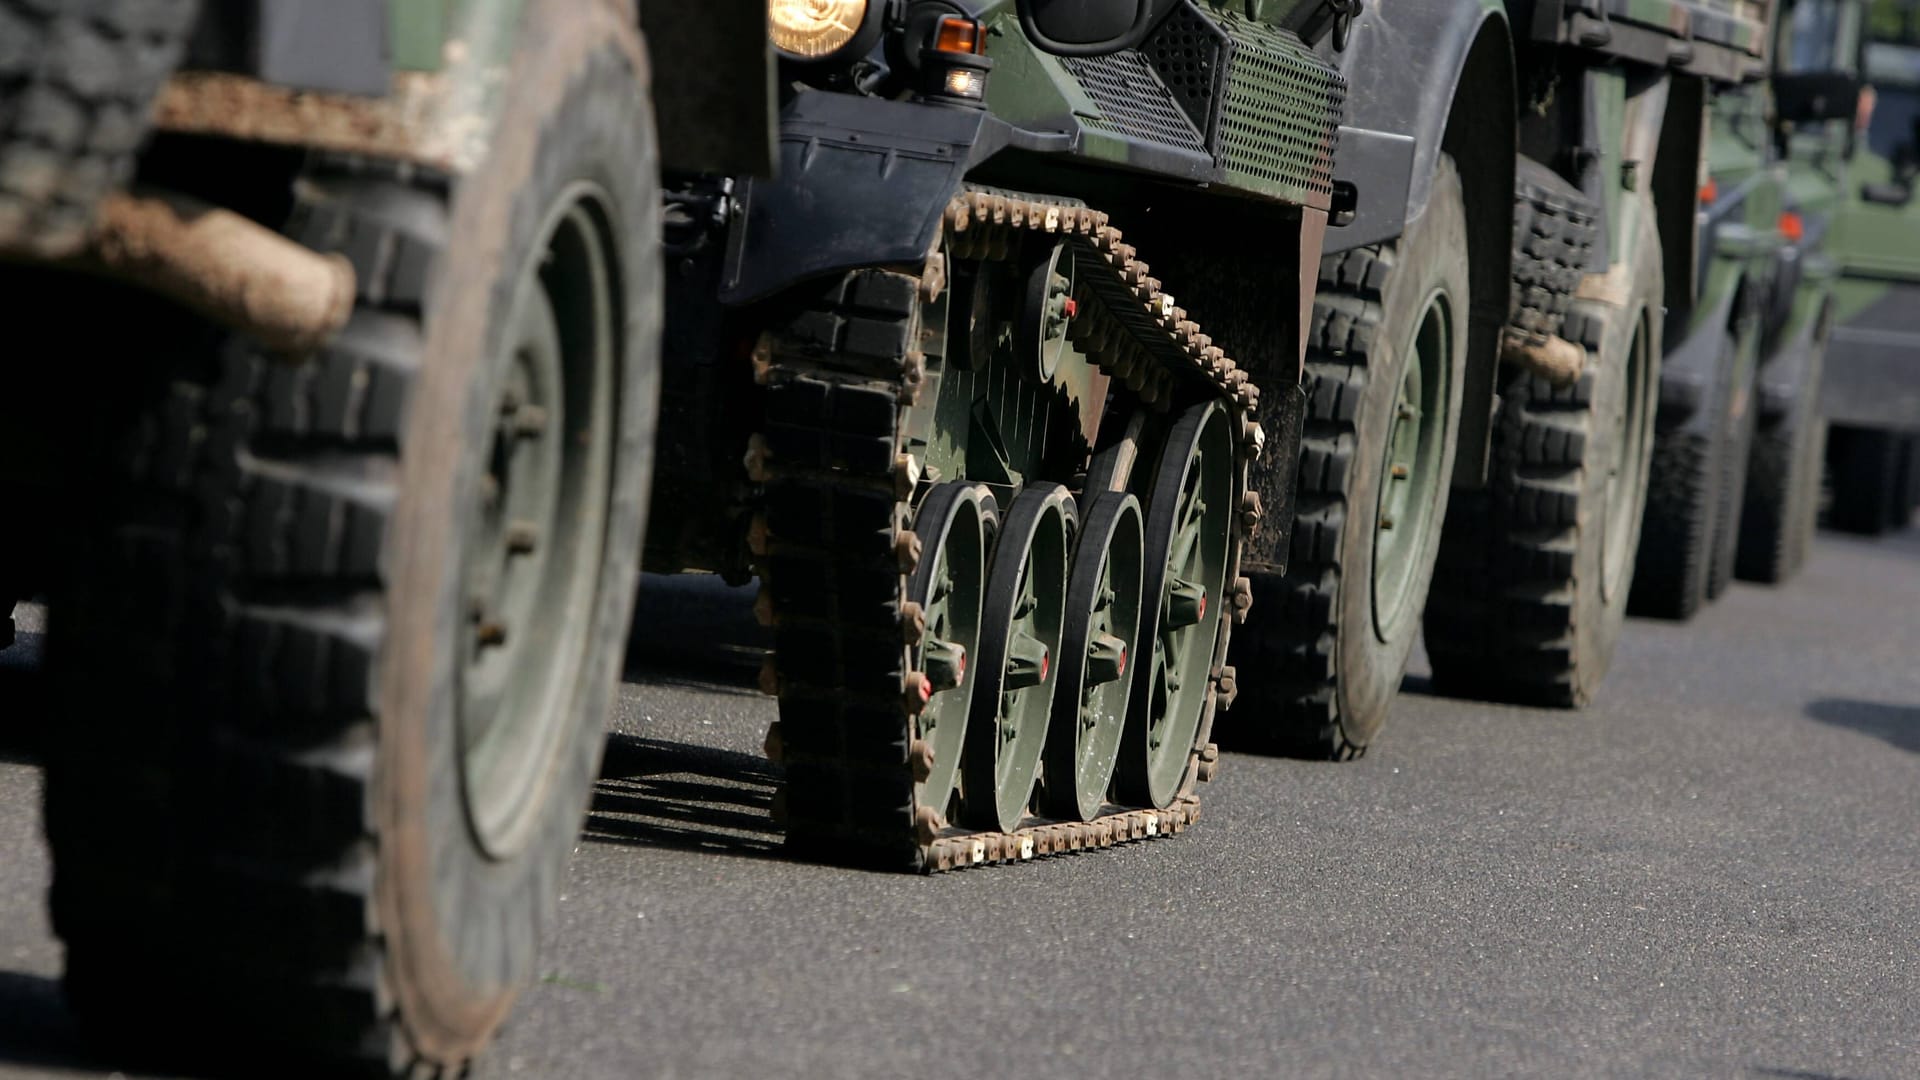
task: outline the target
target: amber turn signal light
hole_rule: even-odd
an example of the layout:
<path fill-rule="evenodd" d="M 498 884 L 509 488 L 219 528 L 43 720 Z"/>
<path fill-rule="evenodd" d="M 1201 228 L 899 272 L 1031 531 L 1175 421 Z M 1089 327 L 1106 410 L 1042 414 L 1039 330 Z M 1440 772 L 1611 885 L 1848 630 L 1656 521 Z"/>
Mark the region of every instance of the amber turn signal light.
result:
<path fill-rule="evenodd" d="M 933 37 L 933 48 L 935 52 L 983 55 L 986 47 L 984 27 L 979 21 L 963 16 L 943 16 L 938 20 Z"/>

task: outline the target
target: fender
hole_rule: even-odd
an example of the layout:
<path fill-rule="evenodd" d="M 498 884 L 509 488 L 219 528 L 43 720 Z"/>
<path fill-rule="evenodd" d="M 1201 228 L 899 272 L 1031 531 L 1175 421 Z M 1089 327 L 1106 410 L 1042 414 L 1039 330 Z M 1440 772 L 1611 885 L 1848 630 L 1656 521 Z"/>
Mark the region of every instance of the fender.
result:
<path fill-rule="evenodd" d="M 1017 129 L 986 112 L 824 92 L 799 93 L 781 114 L 776 179 L 746 180 L 740 187 L 720 292 L 721 302 L 734 307 L 758 301 L 800 281 L 862 266 L 896 264 L 918 268 L 930 254 L 942 228 L 944 210 L 972 168 L 1008 147 L 1044 152 L 1071 148 L 1074 137 Z"/>
<path fill-rule="evenodd" d="M 1335 155 L 1336 179 L 1358 187 L 1358 203 L 1352 223 L 1328 232 L 1325 251 L 1329 254 L 1391 240 L 1424 210 L 1459 84 L 1474 45 L 1488 21 L 1506 22 L 1502 0 L 1446 0 L 1442 2 L 1368 4 L 1354 24 L 1340 66 L 1349 86 L 1345 117 Z M 1510 117 L 1485 117 L 1484 123 L 1512 125 Z"/>

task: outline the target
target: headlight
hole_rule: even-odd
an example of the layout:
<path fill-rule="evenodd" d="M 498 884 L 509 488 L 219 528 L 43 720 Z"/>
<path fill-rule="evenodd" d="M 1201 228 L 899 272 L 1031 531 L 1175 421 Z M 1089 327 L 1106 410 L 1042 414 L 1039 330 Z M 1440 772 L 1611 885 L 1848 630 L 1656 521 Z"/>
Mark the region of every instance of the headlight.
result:
<path fill-rule="evenodd" d="M 858 36 L 867 21 L 869 0 L 769 0 L 769 32 L 772 45 L 793 59 L 812 60 L 824 58 L 844 48 Z"/>

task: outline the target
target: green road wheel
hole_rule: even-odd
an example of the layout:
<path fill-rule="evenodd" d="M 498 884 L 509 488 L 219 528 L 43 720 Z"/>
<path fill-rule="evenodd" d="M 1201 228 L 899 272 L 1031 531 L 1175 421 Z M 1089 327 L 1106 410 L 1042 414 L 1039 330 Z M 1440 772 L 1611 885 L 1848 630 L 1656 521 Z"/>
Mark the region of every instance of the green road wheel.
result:
<path fill-rule="evenodd" d="M 1189 408 L 1172 428 L 1155 465 L 1145 524 L 1146 560 L 1140 640 L 1150 645 L 1150 654 L 1137 657 L 1119 768 L 1120 795 L 1130 804 L 1166 807 L 1185 783 L 1208 698 L 1223 604 L 1231 536 L 1236 452 L 1227 413 L 1214 401 Z"/>
<path fill-rule="evenodd" d="M 1011 831 L 1028 815 L 1052 710 L 1054 662 L 1061 645 L 1071 545 L 1076 523 L 1072 497 L 1062 485 L 1041 482 L 1027 486 L 1014 499 L 1005 516 L 995 545 L 982 610 L 975 688 L 968 724 L 966 753 L 962 762 L 964 820 L 974 827 Z"/>
<path fill-rule="evenodd" d="M 614 368 L 619 342 L 614 276 L 601 229 L 607 215 L 602 192 L 584 183 L 567 192 L 547 224 L 539 254 L 521 269 L 502 346 L 506 353 L 496 404 L 497 425 L 468 525 L 467 598 L 470 629 L 459 688 L 458 729 L 467 814 L 475 834 L 494 858 L 514 854 L 544 805 L 555 754 L 565 745 L 572 722 L 570 704 L 586 651 L 612 484 Z"/>
<path fill-rule="evenodd" d="M 1143 519 L 1137 499 L 1123 492 L 1101 491 L 1090 493 L 1069 580 L 1051 727 L 1046 747 L 1041 807 L 1050 818 L 1091 821 L 1107 801 L 1124 729 L 1131 682 L 1127 668 L 1138 640 L 1144 559 Z"/>
<path fill-rule="evenodd" d="M 1396 639 L 1409 615 L 1417 612 L 1425 590 L 1417 587 L 1430 567 L 1436 544 L 1436 510 L 1452 464 L 1447 455 L 1452 401 L 1448 392 L 1454 364 L 1454 314 L 1444 291 L 1434 290 L 1423 307 L 1396 397 L 1378 489 L 1372 565 L 1374 633 L 1382 643 Z"/>
<path fill-rule="evenodd" d="M 952 480 L 935 486 L 922 501 L 913 526 L 922 544 L 922 556 L 909 586 L 909 600 L 920 605 L 925 626 L 912 658 L 916 670 L 925 674 L 928 699 L 916 720 L 916 735 L 930 754 L 925 777 L 916 782 L 915 803 L 949 817 L 955 796 L 978 665 L 972 662 L 978 652 L 988 553 L 997 520 L 994 498 L 984 486 Z"/>

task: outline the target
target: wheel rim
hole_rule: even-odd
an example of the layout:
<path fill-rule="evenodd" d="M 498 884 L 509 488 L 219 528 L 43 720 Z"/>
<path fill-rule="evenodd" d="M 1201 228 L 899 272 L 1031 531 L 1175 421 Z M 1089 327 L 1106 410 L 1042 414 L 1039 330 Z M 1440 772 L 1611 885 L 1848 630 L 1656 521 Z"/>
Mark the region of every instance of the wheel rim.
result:
<path fill-rule="evenodd" d="M 1604 525 L 1601 531 L 1603 597 L 1610 600 L 1624 585 L 1635 542 L 1634 527 L 1637 506 L 1643 497 L 1652 429 L 1650 411 L 1647 407 L 1647 371 L 1650 343 L 1646 318 L 1638 317 L 1634 321 L 1622 386 L 1610 422 L 1614 436 L 1603 500 Z"/>
<path fill-rule="evenodd" d="M 1444 478 L 1440 475 L 1450 403 L 1447 394 L 1453 363 L 1453 324 L 1446 296 L 1436 291 L 1427 301 L 1413 337 L 1395 399 L 1378 488 L 1372 568 L 1372 605 L 1375 634 L 1383 643 L 1393 639 L 1411 613 L 1415 580 L 1435 526 L 1434 509 Z"/>
<path fill-rule="evenodd" d="M 501 859 L 516 853 L 540 815 L 555 763 L 574 726 L 571 705 L 592 626 L 612 480 L 613 388 L 620 324 L 604 193 L 590 185 L 576 185 L 559 200 L 540 234 L 545 239 L 519 272 L 503 339 L 502 377 L 493 403 L 491 444 L 471 499 L 464 569 L 466 616 L 458 706 L 458 730 L 465 805 L 473 831 L 488 854 Z"/>
<path fill-rule="evenodd" d="M 1052 720 L 1045 758 L 1043 805 L 1048 816 L 1091 821 L 1106 802 L 1120 748 L 1131 687 L 1127 667 L 1138 640 L 1141 589 L 1145 559 L 1142 518 L 1137 499 L 1128 493 L 1108 491 L 1094 494 L 1088 506 L 1070 576 Z"/>
<path fill-rule="evenodd" d="M 997 538 L 982 608 L 977 684 L 970 712 L 967 750 L 963 760 L 965 815 L 971 825 L 1010 831 L 1025 817 L 1032 798 L 1050 719 L 1065 606 L 1069 553 L 1074 525 L 1071 497 L 1061 485 L 1038 482 L 1021 491 L 1007 511 Z"/>
<path fill-rule="evenodd" d="M 1175 426 L 1157 462 L 1145 525 L 1146 571 L 1140 639 L 1152 652 L 1136 659 L 1123 746 L 1121 779 L 1127 799 L 1164 808 L 1180 790 L 1205 708 L 1220 621 L 1231 530 L 1230 508 L 1236 454 L 1224 410 L 1213 402 L 1191 408 Z"/>
<path fill-rule="evenodd" d="M 952 807 L 967 730 L 969 707 L 976 681 L 981 609 L 987 569 L 987 549 L 996 518 L 993 497 L 981 486 L 954 481 L 936 486 L 924 499 L 915 520 L 915 531 L 922 543 L 922 557 L 909 587 L 909 599 L 921 606 L 926 625 L 912 658 L 915 670 L 926 674 L 929 696 L 916 721 L 916 734 L 931 753 L 930 770 L 916 785 L 916 803 L 948 816 Z"/>

